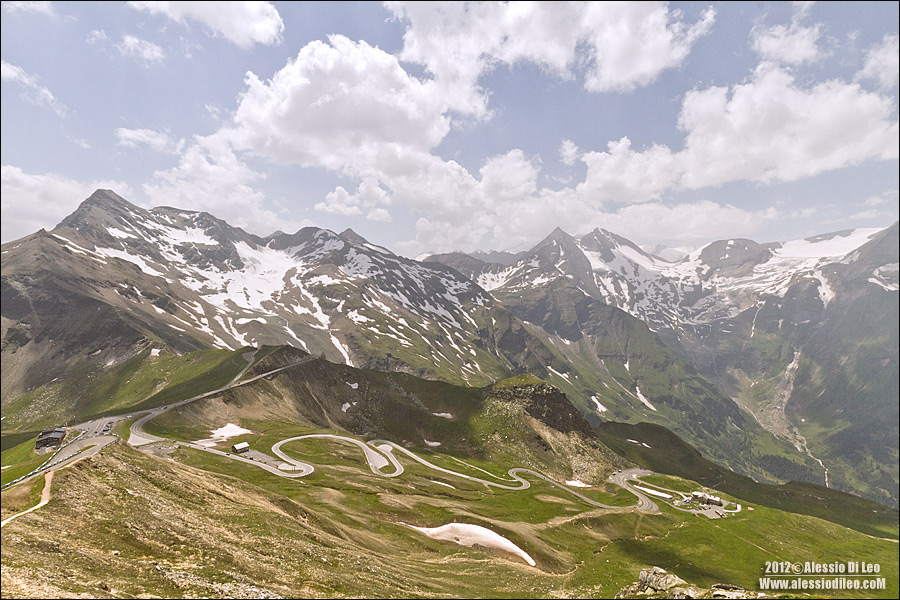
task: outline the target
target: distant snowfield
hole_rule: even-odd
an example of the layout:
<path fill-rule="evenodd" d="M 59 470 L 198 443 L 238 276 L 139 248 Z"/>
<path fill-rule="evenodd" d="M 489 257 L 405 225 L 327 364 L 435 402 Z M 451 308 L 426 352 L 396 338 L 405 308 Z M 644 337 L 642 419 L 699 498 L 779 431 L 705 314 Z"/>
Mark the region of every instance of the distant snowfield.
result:
<path fill-rule="evenodd" d="M 879 228 L 862 228 L 834 234 L 827 236 L 817 236 L 800 240 L 789 241 L 784 243 L 774 252 L 776 256 L 787 258 L 816 258 L 831 257 L 836 258 L 843 257 L 864 244 L 873 236 L 883 230 Z"/>
<path fill-rule="evenodd" d="M 536 566 L 535 561 L 523 550 L 506 538 L 486 528 L 477 525 L 458 523 L 452 523 L 436 528 L 430 528 L 418 527 L 401 523 L 424 534 L 431 538 L 440 540 L 449 541 L 468 547 L 478 545 L 489 548 L 507 551 L 522 558 L 531 566 Z"/>
<path fill-rule="evenodd" d="M 710 269 L 717 260 L 729 258 L 731 252 L 748 250 L 746 243 L 742 246 L 735 240 L 727 240 L 723 255 L 706 256 L 712 250 L 719 252 L 715 242 L 692 251 L 678 262 L 668 262 L 643 253 L 623 243 L 607 232 L 585 236 L 576 243 L 590 264 L 595 283 L 608 304 L 618 307 L 647 322 L 652 330 L 684 323 L 704 324 L 735 317 L 746 305 L 747 297 L 771 295 L 783 297 L 798 276 L 818 280 L 821 303 L 827 307 L 836 293 L 822 270 L 823 266 L 837 262 L 852 262 L 858 249 L 884 229 L 872 228 L 844 231 L 780 243 L 764 244 L 770 254 L 752 267 L 752 271 L 736 276 Z M 683 304 L 686 297 L 702 288 L 713 293 L 689 305 Z M 896 291 L 892 280 L 882 281 L 876 276 L 868 281 L 889 291 Z M 598 241 L 610 248 L 605 252 L 598 252 L 593 245 Z"/>
<path fill-rule="evenodd" d="M 648 488 L 637 485 L 634 485 L 635 488 L 644 492 L 651 495 L 667 499 L 671 499 L 672 497 L 671 495 Z"/>
<path fill-rule="evenodd" d="M 210 430 L 212 437 L 206 439 L 193 441 L 193 443 L 207 447 L 214 447 L 217 443 L 226 441 L 230 438 L 246 434 L 252 434 L 253 432 L 238 425 L 232 423 L 228 423 L 220 429 Z"/>
<path fill-rule="evenodd" d="M 590 485 L 576 479 L 577 480 L 566 480 L 565 482 L 567 486 L 573 487 L 584 488 L 591 487 Z"/>
<path fill-rule="evenodd" d="M 449 487 L 453 489 L 458 489 L 456 488 L 450 484 L 443 482 L 435 480 L 431 480 L 432 483 L 438 484 L 444 486 Z"/>
<path fill-rule="evenodd" d="M 654 411 L 657 410 L 641 392 L 637 384 L 635 387 L 636 395 L 643 404 Z"/>

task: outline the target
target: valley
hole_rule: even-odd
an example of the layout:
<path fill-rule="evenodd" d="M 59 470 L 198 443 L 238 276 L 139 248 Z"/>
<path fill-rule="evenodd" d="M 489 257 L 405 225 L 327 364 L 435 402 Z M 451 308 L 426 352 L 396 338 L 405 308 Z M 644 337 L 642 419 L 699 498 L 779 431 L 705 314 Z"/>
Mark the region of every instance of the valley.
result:
<path fill-rule="evenodd" d="M 764 492 L 752 501 L 678 477 L 665 477 L 634 468 L 633 456 L 611 452 L 584 434 L 591 429 L 562 397 L 546 396 L 533 379 L 519 377 L 479 393 L 403 375 L 361 370 L 301 354 L 290 348 L 264 347 L 254 352 L 234 351 L 246 363 L 225 387 L 185 398 L 185 388 L 168 396 L 169 403 L 142 416 L 136 411 L 87 423 L 89 433 L 114 420 L 112 431 L 123 440 L 55 474 L 51 503 L 4 526 L 4 589 L 15 595 L 88 593 L 99 597 L 154 592 L 172 595 L 251 596 L 389 595 L 401 574 L 403 595 L 613 595 L 648 564 L 661 566 L 700 586 L 725 581 L 755 589 L 755 572 L 745 566 L 776 559 L 815 559 L 852 551 L 896 571 L 896 510 L 876 518 L 880 541 L 828 520 L 768 507 Z M 485 528 L 522 551 L 535 565 L 512 550 L 480 545 L 469 547 L 426 536 L 410 527 L 436 528 L 457 522 Z M 656 495 L 714 489 L 730 505 L 725 519 L 694 514 Z M 301 471 L 271 469 L 221 448 L 241 442 Z M 3 491 L 3 520 L 29 507 L 20 490 L 40 489 L 26 482 Z M 659 436 L 628 432 L 627 446 L 673 455 Z M 193 443 L 228 422 L 241 432 L 211 448 Z M 835 495 L 828 510 L 847 513 L 846 501 Z M 368 438 L 378 431 L 404 444 Z M 25 575 L 37 569 L 44 574 L 40 583 Z M 133 435 L 138 449 L 123 442 Z"/>
<path fill-rule="evenodd" d="M 9 430 L 54 425 L 49 416 L 75 398 L 94 398 L 97 378 L 115 387 L 110 367 L 126 376 L 141 352 L 169 348 L 180 353 L 204 349 L 203 364 L 245 345 L 288 344 L 335 361 L 477 387 L 520 373 L 532 373 L 563 391 L 589 420 L 648 421 L 667 426 L 716 461 L 763 482 L 801 480 L 831 485 L 896 506 L 899 473 L 896 468 L 896 331 L 872 323 L 897 323 L 895 271 L 889 269 L 897 248 L 897 228 L 834 233 L 802 241 L 761 245 L 745 240 L 715 242 L 674 264 L 650 255 L 625 239 L 600 229 L 578 239 L 559 230 L 506 265 L 457 254 L 412 261 L 370 243 L 349 229 L 339 234 L 313 227 L 260 239 L 207 214 L 168 208 L 143 210 L 108 190 L 98 190 L 56 228 L 3 246 L 4 357 L 10 357 L 3 372 Z M 201 356 L 191 365 L 171 365 L 168 377 L 189 378 Z M 791 384 L 773 412 L 767 410 L 789 370 Z M 149 373 L 136 386 L 160 378 Z M 867 408 L 850 409 L 851 398 Z M 223 380 L 232 367 L 220 364 Z"/>
<path fill-rule="evenodd" d="M 307 227 L 293 234 L 251 235 L 208 214 L 169 208 L 141 209 L 108 190 L 98 190 L 56 228 L 2 245 L 3 587 L 9 597 L 134 595 L 246 597 L 387 596 L 613 596 L 649 567 L 660 567 L 700 588 L 723 582 L 756 591 L 765 561 L 865 560 L 897 574 L 896 273 L 888 268 L 897 248 L 897 228 L 844 232 L 788 243 L 716 242 L 672 264 L 602 229 L 576 239 L 559 229 L 530 250 L 494 263 L 457 253 L 413 261 L 370 243 L 357 234 Z M 65 444 L 53 455 L 33 451 L 40 431 L 65 426 Z M 892 574 L 878 597 L 893 597 L 899 584 Z"/>

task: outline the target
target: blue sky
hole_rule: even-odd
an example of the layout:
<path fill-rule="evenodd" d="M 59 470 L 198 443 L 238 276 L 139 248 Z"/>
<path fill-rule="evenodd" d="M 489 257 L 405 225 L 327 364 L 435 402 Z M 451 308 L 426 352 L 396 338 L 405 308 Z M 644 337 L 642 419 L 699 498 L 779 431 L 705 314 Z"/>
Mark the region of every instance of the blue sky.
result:
<path fill-rule="evenodd" d="M 259 235 L 313 225 L 339 230 L 350 227 L 375 242 L 412 257 L 426 251 L 523 248 L 559 226 L 576 236 L 601 226 L 647 246 L 695 247 L 718 238 L 747 237 L 766 243 L 848 228 L 888 226 L 898 218 L 898 3 L 533 3 L 2 2 L 2 237 L 5 242 L 56 224 L 97 187 L 111 188 L 135 204 L 204 210 Z"/>

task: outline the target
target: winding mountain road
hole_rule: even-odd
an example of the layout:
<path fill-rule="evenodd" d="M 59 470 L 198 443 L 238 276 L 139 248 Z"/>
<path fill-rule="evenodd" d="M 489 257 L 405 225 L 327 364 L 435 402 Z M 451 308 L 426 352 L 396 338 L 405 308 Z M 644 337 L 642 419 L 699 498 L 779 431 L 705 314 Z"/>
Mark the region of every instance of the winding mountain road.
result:
<path fill-rule="evenodd" d="M 395 477 L 403 473 L 404 469 L 394 455 L 394 451 L 400 452 L 409 458 L 433 470 L 455 477 L 501 489 L 519 491 L 529 489 L 532 484 L 520 475 L 525 474 L 541 479 L 565 491 L 589 505 L 599 508 L 620 508 L 598 502 L 581 493 L 538 472 L 527 468 L 513 468 L 508 471 L 509 480 L 491 481 L 449 469 L 436 465 L 395 443 L 387 440 L 372 440 L 366 443 L 353 438 L 331 434 L 310 434 L 284 439 L 274 444 L 272 450 L 278 457 L 288 462 L 296 469 L 301 469 L 301 476 L 306 476 L 315 471 L 313 466 L 290 457 L 282 449 L 282 445 L 298 440 L 314 438 L 326 438 L 354 444 L 363 451 L 370 469 L 374 474 L 386 477 Z M 644 512 L 658 512 L 658 506 L 642 493 L 626 483 L 623 477 L 621 485 L 638 497 L 638 504 L 631 507 Z M 381 469 L 391 464 L 395 471 L 385 474 Z M 640 471 L 635 469 L 628 471 Z"/>
<path fill-rule="evenodd" d="M 132 424 L 130 428 L 130 435 L 127 443 L 132 446 L 139 446 L 155 442 L 168 441 L 167 439 L 147 433 L 142 429 L 146 423 L 171 409 L 183 406 L 199 400 L 215 396 L 225 391 L 250 384 L 260 379 L 274 375 L 283 371 L 307 363 L 320 357 L 316 355 L 310 355 L 298 361 L 266 372 L 245 380 L 240 380 L 253 364 L 257 349 L 246 353 L 242 356 L 249 362 L 241 372 L 226 385 L 215 390 L 201 394 L 161 407 L 149 410 L 146 414 Z"/>
<path fill-rule="evenodd" d="M 616 507 L 598 502 L 581 493 L 535 470 L 519 467 L 508 469 L 509 480 L 495 476 L 496 482 L 436 465 L 400 445 L 387 440 L 373 440 L 365 442 L 350 437 L 332 434 L 307 434 L 279 440 L 272 447 L 272 453 L 284 462 L 280 464 L 258 460 L 189 442 L 175 441 L 144 432 L 143 428 L 147 422 L 170 410 L 246 385 L 316 359 L 313 355 L 244 380 L 241 379 L 253 364 L 257 350 L 244 353 L 248 365 L 225 386 L 164 406 L 148 410 L 131 425 L 128 445 L 140 446 L 156 442 L 173 442 L 179 446 L 190 448 L 258 467 L 278 476 L 295 479 L 308 476 L 316 470 L 313 466 L 289 456 L 282 448 L 287 443 L 307 439 L 329 439 L 357 446 L 363 453 L 372 473 L 387 478 L 397 477 L 404 473 L 404 468 L 396 456 L 395 452 L 432 470 L 494 488 L 517 491 L 529 489 L 532 485 L 523 475 L 540 479 L 568 493 L 590 506 L 607 509 L 616 508 L 630 508 L 644 512 L 659 512 L 658 505 L 628 482 L 629 478 L 652 473 L 638 469 L 630 469 L 622 473 L 614 473 L 609 480 L 638 497 L 638 503 L 630 507 Z M 73 427 L 83 432 L 70 444 L 64 456 L 58 456 L 30 474 L 28 478 L 56 469 L 97 452 L 117 439 L 116 435 L 107 433 L 114 422 L 133 416 L 126 414 L 87 422 Z M 382 471 L 390 466 L 392 471 Z"/>
<path fill-rule="evenodd" d="M 281 477 L 294 478 L 306 477 L 315 471 L 314 466 L 291 457 L 281 448 L 284 444 L 305 439 L 329 439 L 352 444 L 361 449 L 372 473 L 380 476 L 392 478 L 404 473 L 404 468 L 394 454 L 395 451 L 435 471 L 495 488 L 519 491 L 529 489 L 532 484 L 521 475 L 527 475 L 541 479 L 569 493 L 588 505 L 598 508 L 620 508 L 598 502 L 579 492 L 536 471 L 521 467 L 508 469 L 509 480 L 491 481 L 436 465 L 395 443 L 387 440 L 374 440 L 363 442 L 354 438 L 332 434 L 308 434 L 279 440 L 272 447 L 272 453 L 285 462 L 277 467 L 239 455 L 187 442 L 175 442 L 181 446 L 199 450 L 257 466 Z M 240 380 L 253 363 L 255 351 L 244 354 L 249 364 L 229 384 L 221 388 L 152 410 L 133 423 L 130 430 L 129 445 L 138 446 L 160 441 L 170 441 L 143 431 L 143 426 L 149 421 L 167 411 L 276 374 L 287 369 L 298 366 L 315 359 L 317 356 L 309 356 L 299 361 L 267 372 L 245 380 Z M 625 488 L 639 499 L 634 509 L 645 512 L 659 512 L 658 506 L 644 494 L 627 483 L 624 477 L 616 478 L 614 473 L 611 481 Z M 394 468 L 389 472 L 382 471 L 387 466 Z"/>
<path fill-rule="evenodd" d="M 609 477 L 609 481 L 627 490 L 633 494 L 638 498 L 637 510 L 648 512 L 659 512 L 658 505 L 645 494 L 629 483 L 629 479 L 635 479 L 642 476 L 646 476 L 655 474 L 654 472 L 642 469 L 633 468 L 627 469 L 621 472 L 614 473 Z"/>

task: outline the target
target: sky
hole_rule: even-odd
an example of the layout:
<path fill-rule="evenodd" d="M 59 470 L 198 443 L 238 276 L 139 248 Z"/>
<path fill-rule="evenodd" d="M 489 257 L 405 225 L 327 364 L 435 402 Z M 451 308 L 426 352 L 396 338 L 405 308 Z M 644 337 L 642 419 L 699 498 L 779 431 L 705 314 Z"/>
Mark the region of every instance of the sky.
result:
<path fill-rule="evenodd" d="M 314 225 L 339 232 L 348 228 L 404 256 L 452 250 L 526 249 L 558 227 L 576 236 L 601 227 L 648 247 L 694 248 L 714 240 L 743 237 L 762 242 L 790 240 L 848 228 L 888 226 L 898 219 L 898 2 L 501 3 L 373 2 L 3 2 L 2 7 L 2 133 L 0 137 L 3 243 L 56 224 L 97 188 L 108 188 L 141 207 L 167 206 L 205 211 L 259 236 Z"/>

